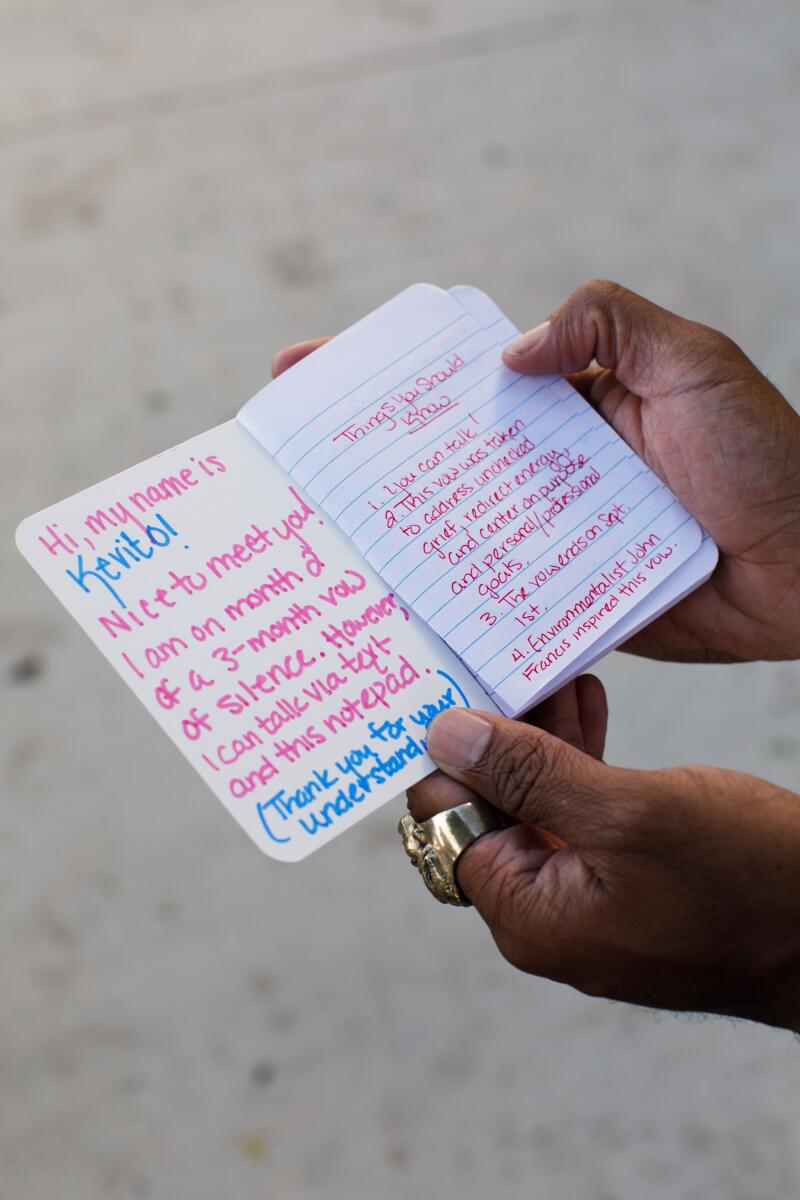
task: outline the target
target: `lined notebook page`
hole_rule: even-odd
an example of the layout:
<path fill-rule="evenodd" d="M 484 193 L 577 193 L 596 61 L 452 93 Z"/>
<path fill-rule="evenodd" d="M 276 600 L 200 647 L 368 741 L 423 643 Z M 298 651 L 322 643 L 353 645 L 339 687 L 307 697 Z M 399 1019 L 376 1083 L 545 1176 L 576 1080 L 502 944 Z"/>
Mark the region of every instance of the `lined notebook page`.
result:
<path fill-rule="evenodd" d="M 485 326 L 452 295 L 428 285 L 415 284 L 260 392 L 240 413 L 240 421 L 339 525 L 370 565 L 447 642 L 507 712 L 520 711 L 547 687 L 551 675 L 563 673 L 698 550 L 703 531 L 669 491 L 562 377 L 523 377 L 504 367 L 499 352 L 515 331 L 503 316 Z"/>
<path fill-rule="evenodd" d="M 625 642 L 709 578 L 717 563 L 719 551 L 710 536 L 704 531 L 699 549 L 668 576 L 662 576 L 662 582 L 649 590 L 641 601 L 625 613 L 580 656 L 570 662 L 567 676 L 558 675 L 548 672 L 548 683 L 537 687 L 537 698 L 541 699 L 562 685 L 566 677 L 572 677 L 587 669 L 600 657 Z M 518 336 L 519 331 L 486 293 L 472 286 L 458 285 L 448 290 L 484 327 L 491 326 L 510 341 Z"/>

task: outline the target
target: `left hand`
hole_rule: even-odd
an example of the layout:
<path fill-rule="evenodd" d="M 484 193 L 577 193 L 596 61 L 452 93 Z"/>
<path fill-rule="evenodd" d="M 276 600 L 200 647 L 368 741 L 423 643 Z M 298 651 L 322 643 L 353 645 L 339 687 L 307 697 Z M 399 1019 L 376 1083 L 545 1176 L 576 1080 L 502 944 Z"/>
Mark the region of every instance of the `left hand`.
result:
<path fill-rule="evenodd" d="M 331 336 L 314 339 L 310 339 L 287 346 L 277 351 L 272 360 L 271 372 L 274 379 L 330 340 Z"/>

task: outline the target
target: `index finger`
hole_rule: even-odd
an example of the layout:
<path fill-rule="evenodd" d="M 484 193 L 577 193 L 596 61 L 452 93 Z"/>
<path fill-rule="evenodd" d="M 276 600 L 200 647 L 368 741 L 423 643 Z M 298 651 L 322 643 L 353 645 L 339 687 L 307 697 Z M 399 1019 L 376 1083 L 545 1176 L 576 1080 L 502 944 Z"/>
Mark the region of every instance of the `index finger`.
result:
<path fill-rule="evenodd" d="M 281 374 L 330 340 L 330 336 L 314 339 L 309 339 L 281 348 L 274 356 L 272 360 L 272 377 L 276 378 Z"/>

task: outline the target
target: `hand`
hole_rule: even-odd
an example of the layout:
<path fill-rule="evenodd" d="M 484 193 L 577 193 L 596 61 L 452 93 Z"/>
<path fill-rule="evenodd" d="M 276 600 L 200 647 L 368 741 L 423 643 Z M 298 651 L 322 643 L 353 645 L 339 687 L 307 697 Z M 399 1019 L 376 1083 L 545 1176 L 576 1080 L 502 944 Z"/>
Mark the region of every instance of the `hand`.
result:
<path fill-rule="evenodd" d="M 506 365 L 522 373 L 564 373 L 711 534 L 720 549 L 720 562 L 710 581 L 629 641 L 624 649 L 661 659 L 722 661 L 800 657 L 800 417 L 732 341 L 711 329 L 677 316 L 610 282 L 596 281 L 584 284 L 545 324 L 523 336 L 503 353 Z"/>
<path fill-rule="evenodd" d="M 519 823 L 480 838 L 465 850 L 457 865 L 458 883 L 486 922 L 503 956 L 522 970 L 569 984 L 584 992 L 659 1008 L 725 1013 L 800 1030 L 800 797 L 743 773 L 693 766 L 646 773 L 611 767 L 582 751 L 574 700 L 567 690 L 550 700 L 552 733 L 496 716 L 455 708 L 436 717 L 428 730 L 428 750 L 447 777 L 432 775 L 409 790 L 409 808 L 418 821 L 478 794 Z M 594 742 L 605 715 L 598 708 L 588 722 Z M 571 745 L 552 736 L 572 729 Z"/>
<path fill-rule="evenodd" d="M 603 758 L 608 722 L 608 707 L 605 691 L 599 679 L 590 675 L 581 675 L 532 709 L 519 722 L 534 726 L 599 760 Z M 415 817 L 421 819 L 470 800 L 475 796 L 465 785 L 442 771 L 436 771 L 408 791 L 409 807 Z M 563 846 L 563 841 L 544 830 L 531 827 L 528 832 L 533 843 L 553 849 Z"/>
<path fill-rule="evenodd" d="M 706 528 L 720 547 L 720 562 L 711 580 L 628 642 L 624 649 L 651 657 L 684 661 L 800 658 L 800 417 L 731 340 L 711 329 L 676 316 L 613 283 L 598 281 L 584 284 L 551 318 L 505 351 L 507 366 L 524 373 L 563 372 Z M 328 339 L 317 339 L 283 349 L 274 357 L 273 372 L 278 375 Z"/>
<path fill-rule="evenodd" d="M 330 336 L 320 338 L 310 339 L 289 345 L 277 351 L 272 360 L 272 377 L 275 378 L 330 340 Z"/>

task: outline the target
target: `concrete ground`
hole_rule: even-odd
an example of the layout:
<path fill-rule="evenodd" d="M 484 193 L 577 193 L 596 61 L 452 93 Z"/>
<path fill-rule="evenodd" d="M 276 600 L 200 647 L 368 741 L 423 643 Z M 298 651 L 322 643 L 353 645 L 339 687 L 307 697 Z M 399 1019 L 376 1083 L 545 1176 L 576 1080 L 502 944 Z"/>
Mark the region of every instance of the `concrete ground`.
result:
<path fill-rule="evenodd" d="M 0 147 L 3 611 L 0 626 L 4 758 L 0 837 L 0 1194 L 4 1200 L 375 1199 L 433 1195 L 461 1200 L 759 1200 L 795 1197 L 800 1189 L 800 1050 L 791 1035 L 723 1021 L 676 1019 L 590 999 L 516 974 L 500 960 L 475 914 L 436 909 L 410 872 L 394 832 L 398 803 L 298 868 L 263 860 L 15 552 L 11 535 L 18 518 L 227 417 L 264 382 L 272 350 L 292 339 L 337 329 L 415 279 L 484 286 L 520 325 L 536 323 L 584 277 L 606 274 L 732 334 L 791 396 L 800 397 L 800 159 L 797 152 L 800 21 L 796 0 L 604 0 L 215 0 L 0 0 Z M 800 675 L 796 666 L 658 667 L 616 656 L 599 668 L 612 698 L 611 759 L 633 765 L 705 761 L 740 767 L 800 788 Z"/>

